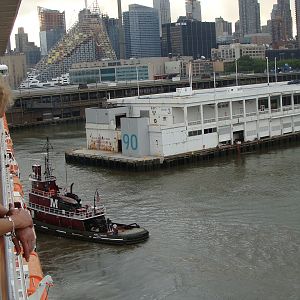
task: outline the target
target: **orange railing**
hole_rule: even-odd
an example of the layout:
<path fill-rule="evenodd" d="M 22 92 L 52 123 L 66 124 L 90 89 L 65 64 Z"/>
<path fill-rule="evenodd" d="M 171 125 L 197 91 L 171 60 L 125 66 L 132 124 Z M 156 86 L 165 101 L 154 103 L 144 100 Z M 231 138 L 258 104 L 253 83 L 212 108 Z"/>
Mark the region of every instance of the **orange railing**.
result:
<path fill-rule="evenodd" d="M 50 276 L 43 277 L 39 260 L 36 259 L 37 255 L 32 253 L 28 263 L 24 260 L 21 255 L 16 256 L 14 246 L 9 237 L 0 237 L 0 286 L 1 290 L 0 295 L 0 299 L 27 299 L 30 294 L 36 299 L 47 300 L 48 296 L 46 291 L 46 287 L 52 284 L 52 280 Z M 0 203 L 7 208 L 10 203 L 13 204 L 17 202 L 21 207 L 25 207 L 23 188 L 16 171 L 18 166 L 14 156 L 13 146 L 5 117 L 0 119 L 0 176 L 1 180 L 0 189 Z M 35 270 L 40 270 L 39 274 L 39 278 L 35 277 L 35 283 L 34 287 L 28 279 L 33 278 Z"/>

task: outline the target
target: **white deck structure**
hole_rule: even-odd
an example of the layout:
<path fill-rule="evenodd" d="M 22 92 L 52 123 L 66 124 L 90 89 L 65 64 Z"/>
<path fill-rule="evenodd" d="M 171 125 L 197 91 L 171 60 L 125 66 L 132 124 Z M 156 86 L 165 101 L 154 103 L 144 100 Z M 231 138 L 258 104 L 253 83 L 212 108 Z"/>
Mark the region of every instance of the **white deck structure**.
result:
<path fill-rule="evenodd" d="M 264 84 L 191 91 L 191 88 L 178 89 L 176 93 L 172 93 L 138 97 L 123 98 L 111 100 L 117 107 L 104 109 L 90 108 L 86 110 L 86 120 L 87 148 L 118 152 L 122 152 L 124 156 L 139 157 L 152 156 L 163 157 L 215 147 L 224 144 L 232 144 L 238 141 L 250 141 L 259 140 L 268 137 L 274 137 L 289 133 L 300 131 L 300 85 L 281 82 L 279 83 Z"/>

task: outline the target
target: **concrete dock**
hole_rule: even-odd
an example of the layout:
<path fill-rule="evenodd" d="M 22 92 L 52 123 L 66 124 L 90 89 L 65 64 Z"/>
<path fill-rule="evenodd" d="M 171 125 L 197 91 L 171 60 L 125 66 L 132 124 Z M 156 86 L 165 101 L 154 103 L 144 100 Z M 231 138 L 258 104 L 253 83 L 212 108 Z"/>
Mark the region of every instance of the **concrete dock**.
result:
<path fill-rule="evenodd" d="M 237 155 L 245 153 L 253 152 L 265 149 L 275 148 L 281 146 L 292 144 L 298 144 L 300 141 L 300 133 L 298 132 L 276 137 L 262 139 L 262 140 L 250 142 L 245 142 L 240 144 L 228 145 L 210 149 L 191 152 L 162 158 L 150 156 L 139 158 L 125 156 L 120 153 L 116 153 L 105 151 L 83 149 L 71 150 L 66 152 L 65 155 L 66 162 L 75 164 L 95 166 L 103 168 L 131 171 L 149 171 L 168 168 L 213 159 L 217 157 L 225 157 L 231 155 Z"/>

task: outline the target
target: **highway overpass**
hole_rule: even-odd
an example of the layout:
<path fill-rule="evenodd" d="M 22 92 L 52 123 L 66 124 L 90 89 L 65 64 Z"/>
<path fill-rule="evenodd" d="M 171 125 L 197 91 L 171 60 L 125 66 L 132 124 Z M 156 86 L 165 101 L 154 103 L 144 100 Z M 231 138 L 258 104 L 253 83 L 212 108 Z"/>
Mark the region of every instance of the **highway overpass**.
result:
<path fill-rule="evenodd" d="M 18 12 L 21 1 L 22 0 L 1 0 L 0 21 L 0 55 L 3 55 L 5 52 L 15 20 Z"/>

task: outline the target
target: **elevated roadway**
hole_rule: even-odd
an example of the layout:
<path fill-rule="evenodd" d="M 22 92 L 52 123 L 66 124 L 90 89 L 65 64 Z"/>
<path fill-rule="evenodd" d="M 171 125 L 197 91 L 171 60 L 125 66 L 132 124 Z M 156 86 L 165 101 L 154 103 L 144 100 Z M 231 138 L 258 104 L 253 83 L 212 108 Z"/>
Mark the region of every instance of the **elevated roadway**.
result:
<path fill-rule="evenodd" d="M 0 19 L 0 55 L 3 55 L 5 52 L 15 20 L 21 3 L 21 0 L 1 0 Z"/>
<path fill-rule="evenodd" d="M 7 114 L 8 121 L 11 127 L 17 127 L 31 125 L 36 125 L 42 123 L 67 119 L 85 118 L 85 108 L 89 107 L 102 106 L 109 99 L 137 96 L 138 92 L 141 96 L 144 95 L 175 92 L 176 88 L 185 87 L 189 85 L 188 79 L 179 81 L 164 80 L 146 81 L 140 81 L 138 86 L 136 81 L 113 83 L 89 84 L 87 89 L 78 89 L 78 86 L 66 86 L 15 90 L 13 93 L 15 100 L 15 105 Z M 256 74 L 244 75 L 240 74 L 238 77 L 238 85 L 266 83 L 267 79 L 266 74 Z M 214 83 L 213 78 L 203 79 L 193 78 L 193 89 L 206 89 L 214 87 Z M 217 87 L 234 86 L 236 82 L 235 74 L 227 76 L 217 77 L 216 82 Z M 300 79 L 300 73 L 282 73 L 277 75 L 278 81 L 287 81 L 295 79 Z M 275 81 L 274 75 L 270 75 L 270 83 Z"/>

